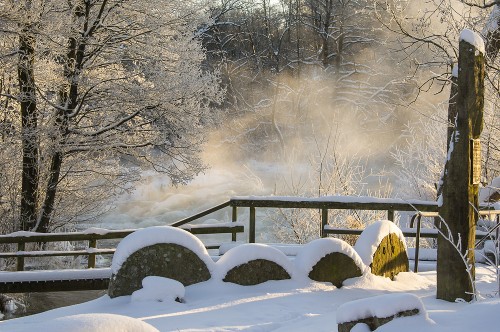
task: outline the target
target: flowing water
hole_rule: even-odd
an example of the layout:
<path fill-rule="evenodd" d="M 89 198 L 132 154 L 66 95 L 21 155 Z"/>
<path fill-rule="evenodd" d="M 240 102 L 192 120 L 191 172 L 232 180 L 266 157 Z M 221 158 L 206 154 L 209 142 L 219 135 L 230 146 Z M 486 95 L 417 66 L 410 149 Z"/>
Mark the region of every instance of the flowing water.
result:
<path fill-rule="evenodd" d="M 25 304 L 25 308 L 22 308 L 19 304 L 17 310 L 13 313 L 7 313 L 2 319 L 9 319 L 36 314 L 53 309 L 85 302 L 98 298 L 106 294 L 106 290 L 93 290 L 91 291 L 81 291 L 59 292 L 30 293 L 9 295 Z"/>

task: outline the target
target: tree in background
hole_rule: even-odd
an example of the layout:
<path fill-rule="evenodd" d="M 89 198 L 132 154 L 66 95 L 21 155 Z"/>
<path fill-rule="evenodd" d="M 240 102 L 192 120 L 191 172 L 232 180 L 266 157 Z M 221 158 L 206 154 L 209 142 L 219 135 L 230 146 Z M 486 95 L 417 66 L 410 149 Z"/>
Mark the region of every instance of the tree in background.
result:
<path fill-rule="evenodd" d="M 246 152 L 266 152 L 282 158 L 293 146 L 298 138 L 311 143 L 312 150 L 314 141 L 310 127 L 325 127 L 324 120 L 334 117 L 335 112 L 355 113 L 358 121 L 364 124 L 366 130 L 394 125 L 401 127 L 402 123 L 397 114 L 399 105 L 410 102 L 416 82 L 407 79 L 405 66 L 398 67 L 389 57 L 385 43 L 386 35 L 373 13 L 372 1 L 359 0 L 353 1 L 338 0 L 318 1 L 291 0 L 277 2 L 232 0 L 215 3 L 212 8 L 214 23 L 207 31 L 204 40 L 211 62 L 221 62 L 223 69 L 223 82 L 227 87 L 228 96 L 225 107 L 231 110 L 224 139 Z M 390 127 L 382 136 L 392 136 Z"/>
<path fill-rule="evenodd" d="M 205 168 L 198 156 L 206 126 L 212 124 L 217 117 L 212 107 L 222 99 L 217 76 L 201 68 L 205 58 L 200 42 L 194 35 L 207 19 L 200 3 L 190 2 L 103 0 L 49 1 L 40 0 L 2 1 L 0 57 L 0 104 L 2 109 L 0 150 L 2 162 L 1 176 L 8 182 L 1 188 L 1 214 L 11 220 L 12 228 L 45 232 L 71 222 L 92 218 L 102 212 L 108 198 L 130 187 L 130 183 L 139 178 L 138 166 L 143 165 L 168 174 L 174 183 L 185 183 Z M 14 221 L 21 218 L 20 226 Z"/>
<path fill-rule="evenodd" d="M 453 89 L 450 96 L 449 87 L 454 84 L 451 80 L 453 67 L 457 62 L 458 54 L 458 38 L 461 31 L 465 28 L 481 33 L 485 41 L 486 51 L 485 110 L 484 118 L 485 128 L 482 134 L 482 182 L 484 186 L 500 174 L 500 140 L 499 113 L 500 97 L 499 69 L 500 11 L 498 1 L 464 1 L 458 0 L 428 1 L 424 7 L 419 3 L 404 0 L 398 1 L 375 1 L 380 20 L 386 28 L 394 33 L 393 48 L 397 53 L 403 54 L 408 64 L 414 71 L 414 78 L 418 82 L 417 99 L 410 107 L 423 115 L 424 120 L 417 120 L 409 125 L 414 128 L 411 132 L 419 131 L 423 121 L 431 128 L 437 128 L 442 134 L 438 148 L 434 139 L 436 131 L 421 130 L 428 133 L 423 140 L 416 135 L 409 142 L 415 143 L 415 139 L 422 141 L 418 144 L 400 145 L 394 155 L 398 164 L 410 166 L 399 171 L 399 175 L 410 186 L 413 194 L 430 199 L 437 199 L 437 185 L 444 167 L 446 146 L 444 124 L 450 128 L 454 127 L 453 120 L 448 120 L 442 106 L 449 101 L 453 105 Z M 422 194 L 421 183 L 432 183 L 436 186 L 427 186 L 426 194 Z M 428 106 L 426 101 L 430 96 L 434 102 Z M 414 171 L 407 172 L 412 166 Z M 418 154 L 418 160 L 413 159 Z"/>

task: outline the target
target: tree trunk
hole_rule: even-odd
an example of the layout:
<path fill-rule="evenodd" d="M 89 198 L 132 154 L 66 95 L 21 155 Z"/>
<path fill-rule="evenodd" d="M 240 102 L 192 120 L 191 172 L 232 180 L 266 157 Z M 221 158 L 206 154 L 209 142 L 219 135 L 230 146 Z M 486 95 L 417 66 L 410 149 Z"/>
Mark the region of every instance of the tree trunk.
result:
<path fill-rule="evenodd" d="M 21 229 L 27 231 L 33 229 L 36 223 L 36 214 L 39 182 L 38 161 L 37 116 L 36 92 L 33 66 L 34 62 L 34 56 L 35 38 L 30 32 L 29 27 L 25 27 L 22 31 L 19 40 L 18 80 L 19 84 L 21 116 L 22 122 L 22 175 L 20 216 L 21 220 Z"/>
<path fill-rule="evenodd" d="M 53 212 L 55 208 L 54 205 L 57 193 L 64 156 L 64 147 L 65 141 L 69 133 L 69 118 L 77 106 L 78 102 L 78 92 L 79 84 L 77 79 L 82 68 L 86 45 L 84 39 L 78 42 L 76 38 L 71 37 L 68 41 L 68 51 L 64 63 L 63 69 L 67 84 L 61 87 L 59 94 L 59 107 L 56 111 L 55 129 L 58 131 L 58 136 L 54 138 L 59 141 L 52 155 L 44 202 L 40 214 L 37 226 L 37 231 L 42 232 L 48 232 Z M 75 16 L 89 15 L 89 7 L 85 11 L 84 7 L 75 7 Z M 83 31 L 88 31 L 88 17 L 85 18 L 83 27 Z M 85 5 L 90 7 L 90 4 Z"/>
<path fill-rule="evenodd" d="M 63 159 L 62 152 L 56 152 L 52 157 L 50 168 L 50 173 L 45 194 L 45 199 L 41 210 L 41 214 L 39 220 L 36 230 L 37 232 L 48 233 L 50 224 L 51 216 L 54 210 L 54 206 L 60 175 Z"/>
<path fill-rule="evenodd" d="M 484 92 L 484 55 L 468 42 L 461 40 L 459 47 L 459 65 L 458 84 L 456 125 L 448 150 L 448 159 L 446 164 L 442 196 L 442 203 L 439 209 L 440 215 L 448 226 L 449 231 L 442 222 L 437 222 L 437 227 L 445 234 L 438 236 L 437 288 L 437 298 L 452 301 L 460 298 L 469 301 L 475 298 L 473 281 L 475 277 L 474 264 L 475 229 L 477 221 L 478 195 L 479 183 L 477 179 L 480 174 L 480 152 L 478 144 L 483 122 Z"/>

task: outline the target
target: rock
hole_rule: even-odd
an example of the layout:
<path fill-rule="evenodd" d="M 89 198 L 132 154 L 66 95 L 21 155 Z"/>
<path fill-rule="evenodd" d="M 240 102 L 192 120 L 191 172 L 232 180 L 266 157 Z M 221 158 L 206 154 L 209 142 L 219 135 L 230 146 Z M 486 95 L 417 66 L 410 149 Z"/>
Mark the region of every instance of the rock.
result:
<path fill-rule="evenodd" d="M 318 261 L 309 274 L 309 278 L 316 281 L 325 282 L 330 282 L 337 287 L 340 288 L 344 280 L 351 278 L 362 276 L 362 272 L 351 257 L 339 252 L 334 252 L 329 254 L 328 254 Z"/>
<path fill-rule="evenodd" d="M 409 272 L 409 264 L 407 252 L 404 244 L 396 234 L 390 233 L 383 238 L 373 256 L 373 260 L 371 266 L 371 272 L 376 275 L 388 277 L 392 279 L 400 272 Z"/>
<path fill-rule="evenodd" d="M 364 324 L 369 327 L 370 331 L 374 331 L 379 327 L 391 321 L 396 318 L 401 317 L 413 316 L 419 314 L 419 309 L 413 309 L 411 310 L 407 310 L 399 312 L 395 315 L 387 317 L 380 318 L 376 317 L 370 317 L 361 319 L 351 322 L 347 322 L 338 324 L 338 332 L 350 332 L 353 328 L 359 324 Z"/>
<path fill-rule="evenodd" d="M 254 285 L 273 280 L 281 280 L 290 279 L 291 277 L 287 271 L 280 265 L 272 261 L 264 259 L 256 259 L 237 266 L 228 271 L 226 275 L 223 279 L 223 281 L 247 286 L 248 285 Z"/>
<path fill-rule="evenodd" d="M 417 315 L 421 315 L 427 317 L 426 311 L 421 301 L 417 296 L 407 293 L 394 293 L 357 300 L 345 303 L 338 308 L 336 318 L 339 332 L 349 332 L 357 327 L 360 331 L 362 327 L 366 330 L 366 326 L 372 331 L 389 322 L 397 318 Z"/>
<path fill-rule="evenodd" d="M 169 243 L 159 243 L 142 248 L 130 255 L 122 265 L 118 272 L 111 277 L 108 294 L 112 298 L 126 295 L 130 295 L 135 291 L 142 288 L 142 280 L 148 276 L 158 276 L 176 280 L 180 282 L 185 286 L 205 281 L 212 277 L 205 263 L 192 251 L 180 245 Z"/>

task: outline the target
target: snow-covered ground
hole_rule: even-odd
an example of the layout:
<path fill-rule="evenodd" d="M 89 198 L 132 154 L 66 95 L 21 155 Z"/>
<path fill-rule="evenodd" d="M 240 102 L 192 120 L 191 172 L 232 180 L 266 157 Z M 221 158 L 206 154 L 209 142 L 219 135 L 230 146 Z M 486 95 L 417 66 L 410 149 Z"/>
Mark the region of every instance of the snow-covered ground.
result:
<path fill-rule="evenodd" d="M 174 297 L 183 292 L 177 289 L 172 296 L 159 296 L 160 290 L 153 292 L 147 290 L 139 296 L 125 296 L 111 299 L 107 296 L 78 305 L 58 309 L 27 317 L 0 322 L 0 331 L 156 331 L 251 331 L 336 331 L 336 310 L 343 304 L 354 300 L 392 293 L 407 292 L 419 297 L 428 313 L 428 318 L 424 315 L 397 319 L 381 327 L 377 331 L 476 331 L 498 331 L 500 324 L 500 299 L 494 297 L 497 286 L 494 273 L 483 266 L 478 266 L 477 271 L 478 288 L 483 298 L 474 304 L 451 303 L 435 299 L 435 284 L 436 276 L 434 271 L 415 273 L 400 273 L 394 281 L 369 274 L 362 277 L 347 280 L 344 287 L 338 289 L 329 284 L 315 282 L 302 278 L 280 281 L 271 281 L 255 286 L 241 286 L 223 282 L 214 278 L 209 281 L 185 287 L 183 303 L 175 302 Z M 159 288 L 159 283 L 150 283 L 150 287 Z"/>

